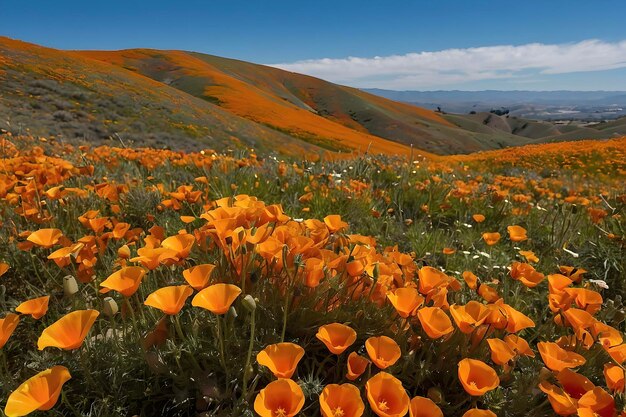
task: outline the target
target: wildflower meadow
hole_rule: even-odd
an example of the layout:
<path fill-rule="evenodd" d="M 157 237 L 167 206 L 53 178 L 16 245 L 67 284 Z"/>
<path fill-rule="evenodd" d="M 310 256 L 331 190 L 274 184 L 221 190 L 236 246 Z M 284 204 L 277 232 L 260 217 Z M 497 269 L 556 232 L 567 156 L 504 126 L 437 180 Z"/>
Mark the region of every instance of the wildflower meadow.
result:
<path fill-rule="evenodd" d="M 58 141 L 3 133 L 0 139 L 0 414 L 7 416 L 246 416 L 401 417 L 626 416 L 625 375 L 626 222 L 626 138 L 536 145 L 458 156 L 378 156 L 365 153 L 306 160 L 245 151 L 188 153 L 146 148 L 72 146 Z"/>

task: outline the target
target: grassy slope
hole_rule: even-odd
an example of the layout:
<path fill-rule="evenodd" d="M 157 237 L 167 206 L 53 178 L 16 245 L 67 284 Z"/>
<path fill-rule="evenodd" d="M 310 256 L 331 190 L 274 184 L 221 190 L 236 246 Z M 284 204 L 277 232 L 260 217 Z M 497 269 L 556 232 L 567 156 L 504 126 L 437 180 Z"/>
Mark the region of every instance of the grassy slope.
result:
<path fill-rule="evenodd" d="M 486 112 L 478 112 L 480 113 L 463 115 L 457 114 L 453 114 L 445 115 L 446 119 L 467 130 L 483 132 L 486 134 L 498 136 L 499 139 L 512 144 L 527 143 L 532 141 L 523 139 L 538 139 L 547 136 L 556 135 L 560 134 L 559 129 L 551 123 L 531 120 L 515 117 L 500 116 Z"/>
<path fill-rule="evenodd" d="M 558 125 L 543 121 L 537 121 L 515 117 L 498 116 L 487 112 L 480 112 L 475 114 L 445 114 L 445 118 L 459 127 L 469 131 L 478 132 L 493 138 L 498 142 L 511 146 L 527 143 L 538 143 L 573 140 L 596 139 L 608 139 L 626 135 L 626 117 L 617 120 L 592 126 Z"/>
<path fill-rule="evenodd" d="M 187 53 L 176 51 L 131 50 L 115 52 L 85 52 L 84 55 L 110 62 L 138 72 L 219 105 L 230 112 L 315 144 L 324 148 L 345 151 L 355 149 L 364 151 L 370 143 L 372 152 L 397 153 L 407 153 L 407 147 L 353 129 L 336 122 L 321 117 L 309 110 L 285 100 L 264 89 L 262 84 L 254 85 L 220 71 L 211 65 Z"/>
<path fill-rule="evenodd" d="M 199 149 L 209 147 L 224 149 L 228 147 L 258 147 L 268 149 L 283 148 L 293 152 L 316 152 L 319 148 L 230 113 L 213 104 L 189 95 L 164 84 L 109 64 L 72 53 L 59 51 L 5 38 L 0 38 L 0 112 L 3 116 L 0 122 L 0 127 L 18 131 L 21 125 L 27 126 L 31 133 L 46 136 L 60 136 L 68 140 L 84 140 L 90 142 L 102 142 L 117 133 L 125 140 L 152 146 L 173 146 L 179 149 Z"/>
<path fill-rule="evenodd" d="M 146 50 L 126 50 L 109 52 L 88 51 L 83 54 L 127 68 L 171 85 L 215 103 L 239 115 L 313 141 L 330 137 L 339 143 L 363 149 L 364 139 L 374 152 L 382 146 L 388 149 L 388 142 L 381 146 L 380 137 L 436 153 L 461 153 L 503 147 L 493 137 L 461 129 L 434 112 L 410 105 L 395 102 L 355 89 L 334 84 L 315 78 L 256 64 L 191 52 Z"/>

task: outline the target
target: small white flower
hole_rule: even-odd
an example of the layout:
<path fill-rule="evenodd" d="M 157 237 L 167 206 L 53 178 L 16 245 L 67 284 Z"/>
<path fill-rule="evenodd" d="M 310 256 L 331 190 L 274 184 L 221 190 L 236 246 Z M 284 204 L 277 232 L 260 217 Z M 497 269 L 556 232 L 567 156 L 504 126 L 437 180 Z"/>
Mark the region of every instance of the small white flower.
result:
<path fill-rule="evenodd" d="M 605 289 L 609 289 L 609 287 L 607 283 L 605 281 L 601 280 L 590 279 L 589 282 L 590 282 L 596 285 L 601 288 Z"/>
<path fill-rule="evenodd" d="M 484 257 L 488 258 L 492 258 L 491 257 L 488 253 L 480 251 L 478 253 Z"/>

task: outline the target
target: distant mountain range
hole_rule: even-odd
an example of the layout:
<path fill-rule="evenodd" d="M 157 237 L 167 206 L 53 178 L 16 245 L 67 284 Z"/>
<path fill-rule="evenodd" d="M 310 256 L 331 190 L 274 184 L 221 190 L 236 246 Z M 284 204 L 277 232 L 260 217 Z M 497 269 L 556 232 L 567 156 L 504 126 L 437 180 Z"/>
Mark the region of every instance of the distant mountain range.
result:
<path fill-rule="evenodd" d="M 473 114 L 456 115 L 416 106 L 399 97 L 389 98 L 311 77 L 257 64 L 187 51 L 140 49 L 116 51 L 63 51 L 0 37 L 0 129 L 43 136 L 76 143 L 108 143 L 190 150 L 211 148 L 218 150 L 253 148 L 259 150 L 294 155 L 347 152 L 365 152 L 395 154 L 440 154 L 465 153 L 560 139 L 605 138 L 626 134 L 626 119 L 591 126 L 533 121 L 509 114 L 503 115 L 477 111 Z"/>
<path fill-rule="evenodd" d="M 445 112 L 456 113 L 463 113 L 487 111 L 494 109 L 506 109 L 512 115 L 526 118 L 548 120 L 564 120 L 568 119 L 596 121 L 619 118 L 626 115 L 626 91 L 503 91 L 495 90 L 473 91 L 399 91 L 376 89 L 365 89 L 370 93 L 394 100 L 410 103 L 432 109 L 440 109 Z"/>

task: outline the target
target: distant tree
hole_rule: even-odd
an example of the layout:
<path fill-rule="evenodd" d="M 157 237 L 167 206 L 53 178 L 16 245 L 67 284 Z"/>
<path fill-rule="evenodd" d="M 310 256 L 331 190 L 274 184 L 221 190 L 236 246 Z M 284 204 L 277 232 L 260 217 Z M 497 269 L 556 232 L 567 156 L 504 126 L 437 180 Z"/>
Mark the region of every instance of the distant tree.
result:
<path fill-rule="evenodd" d="M 502 108 L 500 109 L 491 109 L 490 112 L 491 113 L 499 116 L 508 115 L 510 111 L 507 109 Z"/>
<path fill-rule="evenodd" d="M 469 112 L 470 115 L 474 115 L 478 113 L 477 112 L 473 110 Z"/>

